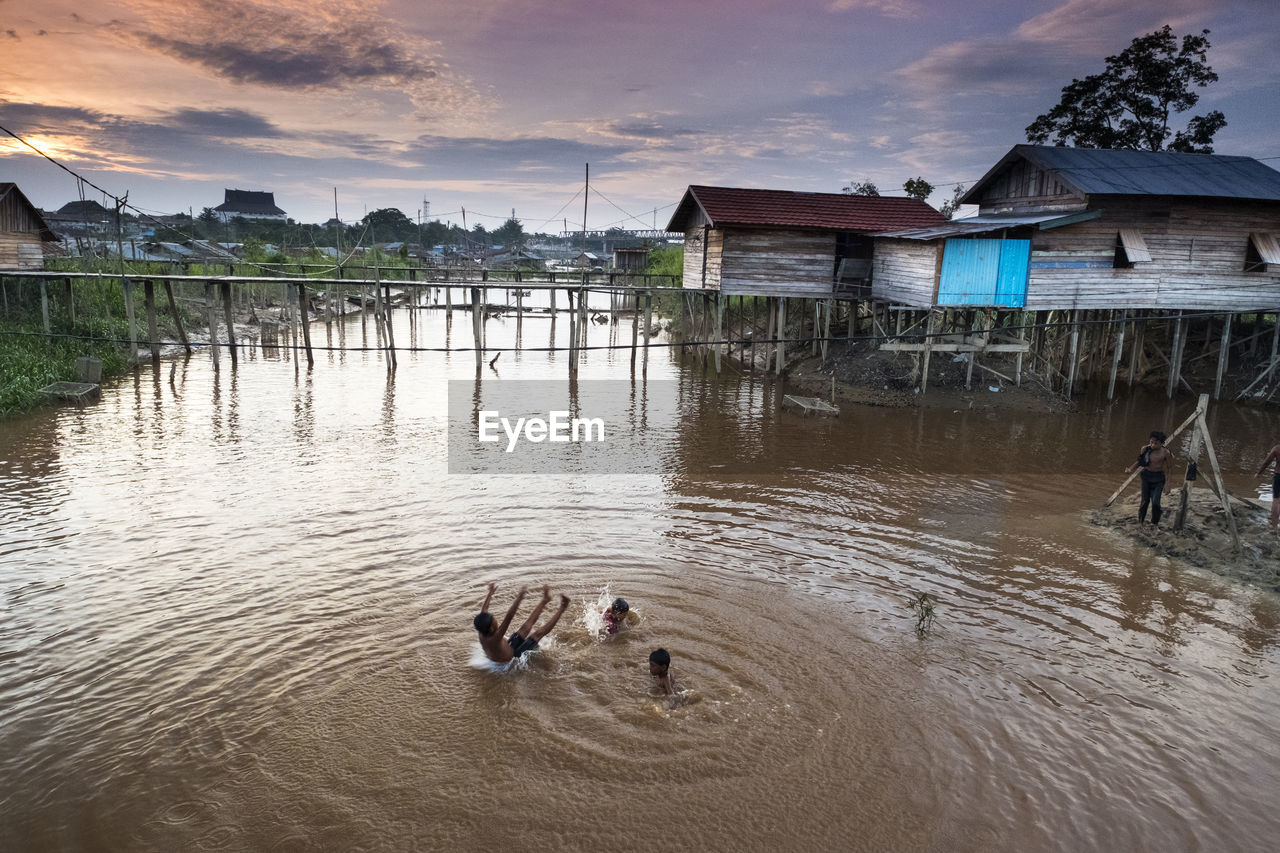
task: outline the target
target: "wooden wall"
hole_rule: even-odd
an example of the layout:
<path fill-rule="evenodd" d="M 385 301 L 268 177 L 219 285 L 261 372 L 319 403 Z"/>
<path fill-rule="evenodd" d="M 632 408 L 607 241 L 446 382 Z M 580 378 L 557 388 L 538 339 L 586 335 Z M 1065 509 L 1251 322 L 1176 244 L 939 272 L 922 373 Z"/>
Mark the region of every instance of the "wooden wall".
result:
<path fill-rule="evenodd" d="M 940 241 L 932 241 L 876 238 L 874 242 L 871 293 L 873 300 L 918 307 L 932 306 L 938 269 Z"/>
<path fill-rule="evenodd" d="M 714 235 L 722 232 L 722 270 L 718 270 L 718 284 L 723 293 L 735 295 L 790 296 L 810 298 L 827 298 L 833 294 L 836 237 L 834 232 L 798 230 L 762 230 L 728 229 L 723 232 L 712 231 L 714 256 Z"/>
<path fill-rule="evenodd" d="M 1010 163 L 1005 170 L 993 177 L 979 201 L 981 214 L 1034 210 L 1065 211 L 1085 209 L 1086 200 L 1059 182 L 1053 174 L 1048 173 L 1026 160 L 1020 159 Z"/>
<path fill-rule="evenodd" d="M 23 232 L 0 231 L 0 270 L 40 271 L 44 269 L 42 246 L 38 234 Z"/>
<path fill-rule="evenodd" d="M 1149 308 L 1227 311 L 1269 309 L 1280 306 L 1280 269 L 1245 273 L 1243 267 L 1250 232 L 1280 233 L 1280 204 L 1208 200 L 1131 199 L 1105 199 L 1094 205 L 1104 212 L 1099 219 L 1034 233 L 1026 310 L 1073 308 Z M 1134 227 L 1143 237 L 1153 259 L 1127 268 L 1113 268 L 1116 239 L 1119 227 Z"/>

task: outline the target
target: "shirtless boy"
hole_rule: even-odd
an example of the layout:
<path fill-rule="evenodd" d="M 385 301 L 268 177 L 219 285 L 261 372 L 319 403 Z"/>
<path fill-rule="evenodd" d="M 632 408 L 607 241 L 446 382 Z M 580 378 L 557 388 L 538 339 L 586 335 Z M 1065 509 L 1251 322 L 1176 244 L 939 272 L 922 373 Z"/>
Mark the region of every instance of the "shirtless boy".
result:
<path fill-rule="evenodd" d="M 1174 457 L 1164 444 L 1166 436 L 1162 431 L 1151 431 L 1149 443 L 1140 450 L 1139 459 L 1125 469 L 1126 474 L 1137 468 L 1142 467 L 1141 476 L 1142 489 L 1138 520 L 1140 525 L 1145 523 L 1148 506 L 1152 508 L 1152 524 L 1157 527 L 1162 513 L 1161 496 L 1171 491 L 1171 484 L 1167 479 L 1166 475 L 1171 469 Z"/>
<path fill-rule="evenodd" d="M 657 686 L 661 688 L 668 697 L 677 693 L 674 677 L 670 672 L 671 656 L 665 649 L 659 648 L 652 652 L 649 657 L 649 667 L 651 676 L 655 678 Z"/>
<path fill-rule="evenodd" d="M 527 587 L 521 587 L 499 626 L 488 611 L 490 602 L 496 588 L 496 583 L 490 583 L 481 612 L 474 617 L 473 624 L 479 635 L 479 641 L 487 657 L 497 663 L 505 663 L 526 652 L 537 648 L 539 641 L 553 629 L 567 608 L 570 600 L 567 595 L 560 595 L 560 608 L 542 627 L 535 629 L 535 624 L 550 599 L 549 587 L 544 586 L 542 598 L 524 623 L 508 639 L 504 635 L 527 592 Z"/>
<path fill-rule="evenodd" d="M 1272 502 L 1270 516 L 1270 526 L 1273 533 L 1277 531 L 1277 525 L 1280 520 L 1280 466 L 1279 464 L 1273 476 L 1272 489 Z M 1276 445 L 1270 451 L 1257 473 L 1258 476 L 1262 475 L 1268 466 L 1275 462 L 1280 462 L 1280 445 Z"/>

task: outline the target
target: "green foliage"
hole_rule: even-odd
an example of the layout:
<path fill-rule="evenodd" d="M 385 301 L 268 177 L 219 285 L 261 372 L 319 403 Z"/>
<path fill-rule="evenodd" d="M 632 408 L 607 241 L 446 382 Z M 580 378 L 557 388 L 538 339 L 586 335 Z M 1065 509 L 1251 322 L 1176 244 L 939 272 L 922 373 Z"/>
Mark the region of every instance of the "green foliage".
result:
<path fill-rule="evenodd" d="M 683 246 L 666 246 L 653 249 L 649 254 L 645 272 L 650 274 L 675 276 L 679 280 L 683 274 L 683 260 L 684 250 Z"/>
<path fill-rule="evenodd" d="M 371 212 L 362 219 L 362 224 L 370 228 L 377 242 L 416 242 L 418 238 L 418 225 L 407 217 L 403 212 L 395 208 L 383 208 Z"/>
<path fill-rule="evenodd" d="M 493 240 L 498 244 L 508 248 L 523 246 L 526 239 L 526 235 L 520 222 L 514 218 L 509 218 L 499 228 L 492 232 Z"/>
<path fill-rule="evenodd" d="M 934 186 L 927 182 L 922 176 L 907 180 L 904 184 L 904 190 L 908 196 L 924 202 L 931 195 L 934 190 Z"/>
<path fill-rule="evenodd" d="M 1121 53 L 1107 58 L 1104 72 L 1073 81 L 1062 89 L 1061 101 L 1026 128 L 1028 142 L 1096 148 L 1212 153 L 1213 136 L 1227 124 L 1223 113 L 1217 110 L 1189 119 L 1186 129 L 1175 132 L 1169 126 L 1171 113 L 1182 113 L 1194 107 L 1200 98 L 1197 90 L 1219 79 L 1207 62 L 1209 29 L 1198 35 L 1185 35 L 1180 44 L 1168 24 L 1160 30 L 1137 38 Z"/>
<path fill-rule="evenodd" d="M 880 196 L 880 192 L 874 183 L 870 179 L 866 179 L 860 182 L 852 182 L 841 189 L 844 194 L 876 197 Z"/>
<path fill-rule="evenodd" d="M 940 211 L 945 218 L 952 219 L 958 210 L 961 204 L 960 200 L 963 196 L 966 190 L 964 184 L 957 184 L 954 188 L 951 198 L 941 206 Z"/>

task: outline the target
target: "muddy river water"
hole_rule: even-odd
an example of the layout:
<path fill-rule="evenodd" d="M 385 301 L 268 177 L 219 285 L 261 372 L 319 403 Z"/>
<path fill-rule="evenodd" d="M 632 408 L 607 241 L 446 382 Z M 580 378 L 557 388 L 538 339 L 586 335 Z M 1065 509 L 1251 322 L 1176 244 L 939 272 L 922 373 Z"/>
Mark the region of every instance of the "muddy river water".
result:
<path fill-rule="evenodd" d="M 1271 851 L 1280 832 L 1280 595 L 1168 561 L 1084 519 L 1116 486 L 1149 429 L 1180 423 L 1194 401 L 1131 396 L 1109 407 L 1083 400 L 1078 414 L 848 408 L 838 420 L 806 420 L 780 410 L 780 388 L 764 378 L 734 374 L 719 383 L 669 349 L 655 349 L 633 385 L 628 351 L 587 351 L 579 376 L 627 387 L 647 440 L 617 472 L 449 473 L 448 380 L 475 381 L 472 355 L 402 352 L 392 381 L 378 352 L 320 353 L 310 374 L 289 357 L 254 354 L 215 371 L 206 351 L 111 384 L 95 406 L 65 407 L 0 424 L 0 850 L 1019 850 Z M 570 594 L 571 607 L 541 650 L 505 672 L 480 665 L 471 622 L 491 581 L 499 617 L 521 584 Z M 1280 434 L 1277 416 L 1218 405 L 1208 419 L 1232 491 L 1257 493 L 1253 471 Z M 500 382 L 564 378 L 565 354 L 529 350 L 485 367 L 477 398 Z M 645 660 L 658 645 L 670 650 L 682 695 L 670 702 L 655 693 Z M 396 342 L 439 345 L 445 332 L 442 313 L 422 311 L 412 329 L 399 311 Z M 615 594 L 632 602 L 631 625 L 604 637 L 594 608 Z M 921 592 L 936 600 L 933 628 L 918 636 L 911 601 Z M 546 346 L 550 320 L 525 318 L 524 344 Z M 490 346 L 510 342 L 511 322 L 490 321 Z M 454 313 L 453 345 L 468 345 L 469 318 Z M 340 339 L 361 341 L 358 318 Z"/>

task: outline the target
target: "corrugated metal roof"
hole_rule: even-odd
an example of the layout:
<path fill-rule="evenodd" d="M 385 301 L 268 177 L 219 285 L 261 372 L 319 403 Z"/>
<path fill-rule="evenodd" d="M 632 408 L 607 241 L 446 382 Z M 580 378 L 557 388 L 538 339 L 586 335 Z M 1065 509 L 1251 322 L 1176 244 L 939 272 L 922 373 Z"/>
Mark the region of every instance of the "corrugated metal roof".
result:
<path fill-rule="evenodd" d="M 1013 160 L 1023 158 L 1041 168 L 1052 171 L 1060 181 L 1081 193 L 1089 195 L 1150 195 L 1280 201 L 1280 172 L 1250 157 L 1229 155 L 1076 148 L 1022 144 L 1016 146 L 964 195 L 964 202 L 980 197 L 979 188 L 1005 168 Z"/>
<path fill-rule="evenodd" d="M 876 236 L 906 239 L 927 240 L 970 234 L 984 233 L 1021 226 L 1039 225 L 1061 219 L 1079 219 L 1079 215 L 1073 214 L 1064 215 L 1060 212 L 1034 215 L 994 215 L 970 217 L 964 219 L 947 221 L 935 226 L 880 232 Z"/>
<path fill-rule="evenodd" d="M 701 210 L 711 222 L 712 227 L 741 226 L 808 228 L 837 231 L 871 232 L 925 226 L 946 221 L 937 210 L 914 198 L 861 196 L 833 193 L 818 193 L 690 185 L 667 227 L 667 231 L 684 231 L 686 223 L 696 210 Z"/>

